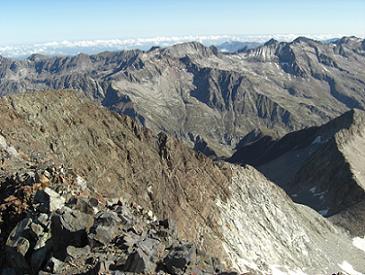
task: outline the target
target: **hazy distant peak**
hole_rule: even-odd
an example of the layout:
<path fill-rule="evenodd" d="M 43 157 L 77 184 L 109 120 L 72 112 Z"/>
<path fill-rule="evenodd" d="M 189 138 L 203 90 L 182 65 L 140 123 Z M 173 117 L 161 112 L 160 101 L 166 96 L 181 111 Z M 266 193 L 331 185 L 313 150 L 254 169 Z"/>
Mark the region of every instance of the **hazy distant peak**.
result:
<path fill-rule="evenodd" d="M 210 48 L 205 46 L 201 43 L 194 41 L 190 42 L 186 42 L 178 44 L 166 48 L 162 51 L 176 57 L 183 57 L 187 55 L 194 55 L 209 56 L 213 54 L 214 54 L 214 50 Z"/>
<path fill-rule="evenodd" d="M 30 55 L 27 59 L 31 61 L 37 61 L 48 58 L 48 56 L 47 55 L 39 54 L 35 53 L 37 54 L 34 54 Z"/>
<path fill-rule="evenodd" d="M 272 38 L 263 45 L 266 46 L 276 45 L 280 42 L 279 41 L 273 38 Z"/>
<path fill-rule="evenodd" d="M 0 55 L 8 57 L 25 58 L 35 53 L 60 56 L 71 55 L 76 55 L 82 52 L 88 54 L 95 54 L 106 51 L 116 51 L 132 49 L 148 50 L 152 47 L 156 46 L 165 47 L 181 43 L 192 41 L 197 41 L 204 45 L 209 46 L 214 45 L 218 46 L 225 42 L 230 44 L 241 43 L 247 43 L 246 50 L 257 46 L 264 43 L 273 38 L 278 41 L 290 42 L 299 36 L 295 34 L 266 34 L 264 35 L 222 35 L 172 36 L 143 38 L 123 39 L 108 39 L 102 40 L 98 39 L 92 40 L 83 40 L 69 41 L 69 40 L 40 43 L 16 45 L 4 45 L 0 46 Z M 342 37 L 343 35 L 339 34 L 323 35 L 300 35 L 321 41 Z M 244 48 L 245 46 L 240 48 L 235 47 L 234 51 Z M 251 44 L 256 42 L 256 45 Z M 222 48 L 227 50 L 227 47 Z"/>
<path fill-rule="evenodd" d="M 345 36 L 343 37 L 337 41 L 337 44 L 343 44 L 358 43 L 362 41 L 362 39 L 355 36 Z"/>

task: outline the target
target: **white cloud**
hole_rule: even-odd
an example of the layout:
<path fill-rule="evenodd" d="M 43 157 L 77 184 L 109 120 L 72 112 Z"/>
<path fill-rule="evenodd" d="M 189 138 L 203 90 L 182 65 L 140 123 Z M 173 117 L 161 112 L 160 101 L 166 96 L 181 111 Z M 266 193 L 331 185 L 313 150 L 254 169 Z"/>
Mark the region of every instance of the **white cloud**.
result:
<path fill-rule="evenodd" d="M 265 42 L 272 38 L 282 41 L 291 41 L 299 36 L 295 34 L 285 34 L 271 35 L 267 35 L 218 35 L 196 36 L 166 36 L 146 38 L 124 39 L 96 40 L 88 40 L 70 41 L 66 40 L 62 41 L 57 41 L 27 45 L 16 45 L 0 46 L 0 55 L 8 57 L 25 57 L 35 53 L 58 55 L 73 55 L 82 52 L 90 54 L 108 50 L 112 51 L 133 48 L 147 49 L 153 46 L 168 46 L 174 44 L 191 41 L 197 41 L 207 45 L 217 44 L 226 41 L 262 42 Z M 322 35 L 308 35 L 304 34 L 300 36 L 306 36 L 315 39 L 322 40 L 336 37 L 340 37 L 344 36 L 340 34 Z"/>

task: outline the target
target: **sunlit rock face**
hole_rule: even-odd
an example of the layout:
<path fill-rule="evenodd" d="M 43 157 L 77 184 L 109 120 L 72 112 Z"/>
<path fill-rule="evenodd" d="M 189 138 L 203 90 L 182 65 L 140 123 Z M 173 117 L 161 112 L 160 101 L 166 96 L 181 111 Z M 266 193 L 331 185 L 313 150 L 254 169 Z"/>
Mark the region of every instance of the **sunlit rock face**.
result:
<path fill-rule="evenodd" d="M 291 131 L 322 124 L 352 108 L 363 109 L 365 100 L 363 91 L 365 58 L 362 40 L 349 36 L 329 44 L 301 37 L 291 42 L 280 42 L 272 39 L 263 45 L 232 54 L 221 53 L 214 47 L 208 47 L 196 42 L 183 43 L 165 48 L 153 48 L 147 51 L 137 50 L 128 50 L 120 52 L 105 52 L 93 55 L 82 54 L 75 56 L 52 57 L 36 54 L 24 60 L 1 58 L 0 67 L 0 95 L 29 91 L 53 89 L 74 89 L 82 92 L 114 111 L 130 116 L 151 129 L 162 131 L 183 139 L 194 148 L 196 139 L 203 140 L 209 148 L 210 155 L 223 156 L 230 156 L 238 145 L 243 145 L 247 138 L 254 130 L 278 138 Z"/>
<path fill-rule="evenodd" d="M 270 274 L 276 272 L 331 273 L 352 268 L 360 272 L 364 271 L 364 252 L 359 248 L 361 240 L 355 239 L 311 209 L 294 203 L 282 189 L 267 179 L 251 166 L 242 167 L 222 162 L 215 162 L 190 148 L 183 143 L 163 133 L 156 135 L 127 117 L 123 117 L 110 111 L 77 92 L 35 92 L 0 99 L 0 112 L 2 116 L 0 150 L 2 161 L 2 180 L 17 186 L 12 194 L 8 188 L 0 198 L 0 205 L 14 203 L 14 210 L 20 222 L 23 207 L 28 208 L 31 201 L 15 190 L 41 191 L 35 198 L 35 209 L 54 212 L 65 206 L 72 209 L 74 202 L 69 200 L 73 194 L 88 199 L 94 196 L 101 202 L 122 200 L 124 204 L 133 206 L 150 220 L 170 220 L 178 239 L 187 241 L 199 250 L 203 268 L 214 265 L 210 257 L 218 258 L 223 270 L 235 270 L 241 273 L 247 271 Z M 35 175 L 34 187 L 30 188 L 19 172 L 49 165 L 59 167 L 59 172 L 44 172 Z M 76 223 L 89 235 L 92 217 L 86 216 L 82 224 Z M 8 213 L 12 208 L 1 207 L 1 218 L 6 221 L 9 217 Z M 97 232 L 90 236 L 104 242 L 111 239 Z M 93 216 L 97 208 L 81 206 L 75 210 L 83 209 Z M 67 210 L 63 213 L 73 221 L 77 221 Z M 148 226 L 143 224 L 133 230 L 147 230 Z M 82 244 L 94 247 L 86 239 L 82 239 Z M 69 171 L 72 180 L 67 177 L 64 171 Z M 19 175 L 12 180 L 6 175 Z M 71 247 L 67 253 L 77 253 Z M 13 228 L 5 228 L 3 235 Z M 50 184 L 57 179 L 56 187 Z M 14 220 L 9 221 L 8 225 L 13 224 Z M 204 258 L 208 261 L 204 267 Z M 17 198 L 8 199 L 12 195 Z"/>

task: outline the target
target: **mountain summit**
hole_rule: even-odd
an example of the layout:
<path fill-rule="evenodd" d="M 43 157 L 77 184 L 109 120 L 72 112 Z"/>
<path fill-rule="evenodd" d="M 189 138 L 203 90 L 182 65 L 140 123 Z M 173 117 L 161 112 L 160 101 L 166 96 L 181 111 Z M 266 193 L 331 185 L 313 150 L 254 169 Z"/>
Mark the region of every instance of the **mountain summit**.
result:
<path fill-rule="evenodd" d="M 137 50 L 117 52 L 107 52 L 95 55 L 81 55 L 70 57 L 48 57 L 35 55 L 24 61 L 3 58 L 0 65 L 0 90 L 2 95 L 28 91 L 54 89 L 69 89 L 79 90 L 117 112 L 131 116 L 150 128 L 159 131 L 164 131 L 183 139 L 194 146 L 198 136 L 219 156 L 230 155 L 239 142 L 254 130 L 269 132 L 276 137 L 282 136 L 288 132 L 310 126 L 319 125 L 352 108 L 364 109 L 363 85 L 365 78 L 363 74 L 365 56 L 362 49 L 362 39 L 344 38 L 332 45 L 303 38 L 299 38 L 291 43 L 271 41 L 260 47 L 237 54 L 220 54 L 213 48 L 208 48 L 199 43 L 191 42 L 146 52 Z"/>

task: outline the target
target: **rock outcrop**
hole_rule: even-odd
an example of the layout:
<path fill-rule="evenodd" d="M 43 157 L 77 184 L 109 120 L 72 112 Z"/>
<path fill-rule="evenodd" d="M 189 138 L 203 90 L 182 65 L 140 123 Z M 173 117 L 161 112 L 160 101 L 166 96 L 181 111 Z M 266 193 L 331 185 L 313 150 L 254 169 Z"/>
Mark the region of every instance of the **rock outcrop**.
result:
<path fill-rule="evenodd" d="M 72 273 L 113 271 L 144 273 L 164 272 L 170 274 L 196 273 L 201 274 L 229 271 L 258 273 L 297 272 L 328 274 L 332 272 L 345 271 L 350 267 L 359 272 L 364 272 L 364 252 L 353 244 L 349 235 L 309 208 L 296 204 L 278 187 L 253 168 L 212 161 L 174 138 L 162 133 L 156 136 L 127 117 L 122 117 L 98 105 L 76 92 L 58 92 L 32 93 L 0 98 L 1 138 L 1 244 L 9 251 L 0 262 L 8 271 L 39 270 Z"/>
<path fill-rule="evenodd" d="M 103 197 L 89 189 L 87 184 L 81 188 L 78 183 L 79 177 L 61 167 L 31 167 L 16 174 L 10 175 L 2 180 L 1 187 L 5 189 L 0 198 L 1 236 L 0 251 L 5 252 L 0 254 L 0 268 L 3 274 L 37 274 L 41 272 L 48 274 L 98 274 L 124 272 L 152 274 L 189 274 L 193 273 L 210 274 L 223 272 L 223 267 L 217 258 L 208 257 L 192 243 L 179 240 L 176 233 L 174 224 L 169 220 L 158 220 L 152 212 L 147 211 L 137 204 L 129 204 L 121 199 L 110 199 Z M 43 186 L 35 175 L 39 174 L 48 179 L 47 187 Z M 12 195 L 8 195 L 11 188 Z M 46 205 L 54 207 L 43 207 Z"/>

